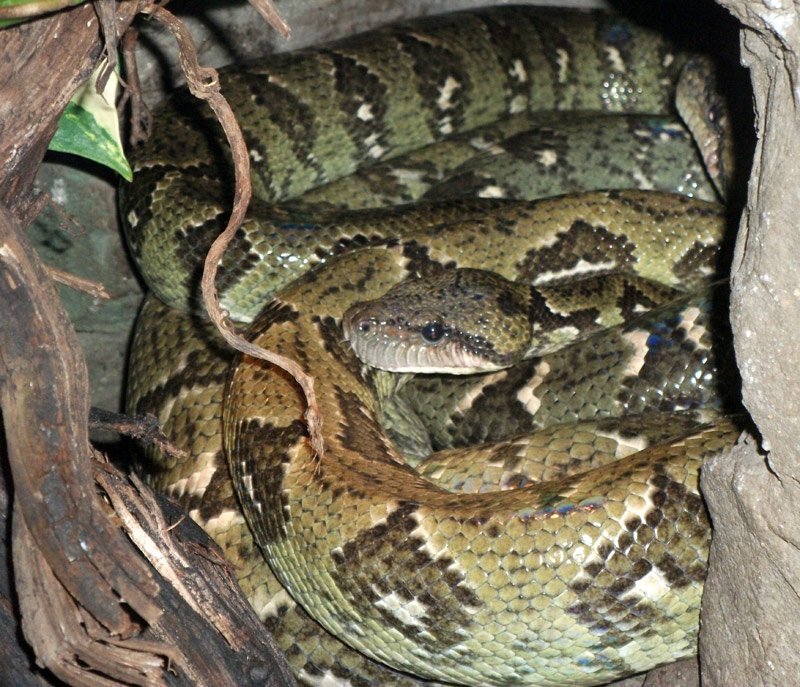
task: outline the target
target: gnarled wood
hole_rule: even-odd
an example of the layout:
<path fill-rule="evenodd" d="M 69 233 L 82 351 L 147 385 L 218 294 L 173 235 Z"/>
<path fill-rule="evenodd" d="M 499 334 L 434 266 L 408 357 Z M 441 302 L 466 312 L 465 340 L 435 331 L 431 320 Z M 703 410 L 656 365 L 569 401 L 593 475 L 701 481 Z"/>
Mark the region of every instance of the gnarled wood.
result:
<path fill-rule="evenodd" d="M 104 48 L 92 5 L 85 5 L 3 31 L 5 61 L 0 62 L 0 384 L 0 398 L 14 499 L 13 522 L 14 580 L 25 637 L 33 647 L 36 661 L 70 685 L 293 685 L 285 663 L 277 657 L 266 632 L 226 572 L 207 551 L 207 539 L 190 543 L 202 562 L 183 550 L 167 527 L 180 518 L 167 519 L 150 499 L 131 515 L 130 485 L 104 468 L 102 484 L 117 511 L 116 515 L 101 496 L 95 482 L 96 464 L 87 436 L 88 399 L 86 367 L 78 342 L 49 277 L 24 234 L 24 226 L 37 210 L 32 201 L 32 182 L 60 114 L 72 94 L 96 67 Z M 127 0 L 116 5 L 118 30 L 125 28 L 145 0 Z M 147 548 L 153 562 L 178 556 L 183 565 L 155 569 L 142 557 L 132 540 Z M 0 612 L 5 619 L 14 613 L 9 587 L 1 586 Z M 1 669 L 3 678 L 27 675 L 24 664 Z M 194 584 L 188 578 L 197 570 L 212 581 Z M 20 646 L 0 654 L 0 658 L 25 656 Z M 0 499 L 4 519 L 9 515 L 8 500 Z M 39 684 L 44 680 L 33 676 L 25 684 Z M 15 645 L 20 634 L 9 624 Z M 10 544 L 1 537 L 5 557 Z"/>

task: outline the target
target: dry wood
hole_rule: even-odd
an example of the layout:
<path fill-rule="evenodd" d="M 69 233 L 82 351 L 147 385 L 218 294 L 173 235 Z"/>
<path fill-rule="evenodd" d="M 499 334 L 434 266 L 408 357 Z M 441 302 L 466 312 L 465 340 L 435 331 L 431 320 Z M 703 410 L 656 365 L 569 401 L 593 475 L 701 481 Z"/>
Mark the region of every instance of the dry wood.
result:
<path fill-rule="evenodd" d="M 133 416 L 113 412 L 91 406 L 89 417 L 89 429 L 103 429 L 124 435 L 135 439 L 143 445 L 148 446 L 153 445 L 166 456 L 173 457 L 182 457 L 186 455 L 184 451 L 171 442 L 163 432 L 155 416 L 151 414 L 137 415 Z"/>
<path fill-rule="evenodd" d="M 280 35 L 285 38 L 289 38 L 290 34 L 290 27 L 286 21 L 274 5 L 272 0 L 249 0 L 251 4 Z"/>
<path fill-rule="evenodd" d="M 124 80 L 125 88 L 117 104 L 118 112 L 122 113 L 127 103 L 130 102 L 130 128 L 129 141 L 131 146 L 146 142 L 152 128 L 152 114 L 143 101 L 141 87 L 135 55 L 135 49 L 138 36 L 138 30 L 136 26 L 131 26 L 126 30 L 121 40 L 121 49 L 124 66 L 125 76 Z"/>
<path fill-rule="evenodd" d="M 323 421 L 319 411 L 314 388 L 314 380 L 295 361 L 251 343 L 238 334 L 232 323 L 220 308 L 215 283 L 218 266 L 227 247 L 242 224 L 252 194 L 248 150 L 235 116 L 220 90 L 217 70 L 199 65 L 193 40 L 183 24 L 176 17 L 160 6 L 153 6 L 146 10 L 165 25 L 174 34 L 179 46 L 180 63 L 187 80 L 187 85 L 194 96 L 207 102 L 214 112 L 224 131 L 231 149 L 235 171 L 235 189 L 232 212 L 225 230 L 216 238 L 206 256 L 201 284 L 204 303 L 209 317 L 225 340 L 230 346 L 250 356 L 270 362 L 289 373 L 300 386 L 306 398 L 307 408 L 305 415 L 310 437 L 311 447 L 318 456 L 323 456 L 324 446 L 321 429 Z"/>
<path fill-rule="evenodd" d="M 180 548 L 168 526 L 184 516 L 161 516 L 143 486 L 135 491 L 146 506 L 131 509 L 124 497 L 126 481 L 102 467 L 103 498 L 94 481 L 97 465 L 87 438 L 88 398 L 86 366 L 75 333 L 59 302 L 52 280 L 25 236 L 24 225 L 40 209 L 32 190 L 33 180 L 60 114 L 75 89 L 89 77 L 105 50 L 92 5 L 82 6 L 3 31 L 5 61 L 0 62 L 0 344 L 0 400 L 14 497 L 13 516 L 14 584 L 25 637 L 32 645 L 36 660 L 69 685 L 113 685 L 292 685 L 291 675 L 223 565 L 207 569 L 215 557 L 203 552 L 198 562 Z M 133 542 L 148 540 L 150 557 L 167 559 L 178 550 L 185 565 L 172 568 L 165 579 L 145 560 Z M 117 5 L 117 28 L 122 31 L 146 2 L 125 0 Z M 0 614 L 7 618 L 9 593 L 0 584 Z M 213 546 L 200 533 L 191 550 L 204 552 Z M 194 571 L 211 576 L 211 582 L 193 582 Z M 2 668 L 2 676 L 26 674 Z M 114 514 L 105 498 L 121 510 Z M 15 654 L 2 650 L 0 659 Z"/>
<path fill-rule="evenodd" d="M 110 294 L 106 291 L 105 287 L 102 283 L 81 277 L 51 266 L 46 266 L 47 271 L 51 278 L 55 281 L 76 290 L 82 291 L 88 294 L 94 298 L 106 299 L 110 299 Z"/>

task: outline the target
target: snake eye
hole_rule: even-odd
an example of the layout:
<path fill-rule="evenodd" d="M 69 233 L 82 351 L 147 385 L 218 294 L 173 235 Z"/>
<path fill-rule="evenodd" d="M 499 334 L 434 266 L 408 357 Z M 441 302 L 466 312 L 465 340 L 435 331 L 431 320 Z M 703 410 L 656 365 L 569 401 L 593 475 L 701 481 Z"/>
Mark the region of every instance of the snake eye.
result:
<path fill-rule="evenodd" d="M 437 343 L 445 336 L 445 328 L 440 322 L 433 322 L 425 325 L 421 330 L 421 335 L 424 340 L 429 343 Z"/>

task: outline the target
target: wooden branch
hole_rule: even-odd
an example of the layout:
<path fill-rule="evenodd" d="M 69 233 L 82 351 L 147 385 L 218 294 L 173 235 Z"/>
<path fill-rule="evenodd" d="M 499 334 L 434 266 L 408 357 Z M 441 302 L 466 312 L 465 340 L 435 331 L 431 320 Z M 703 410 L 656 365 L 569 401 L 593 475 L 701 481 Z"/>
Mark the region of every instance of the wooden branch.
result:
<path fill-rule="evenodd" d="M 249 0 L 251 4 L 262 17 L 284 38 L 288 39 L 290 36 L 290 27 L 286 21 L 274 5 L 272 0 Z"/>
<path fill-rule="evenodd" d="M 87 80 L 96 67 L 104 52 L 97 17 L 91 3 L 79 6 L 3 30 L 3 54 L 9 58 L 0 63 L 0 180 L 0 204 L 9 207 L 25 226 L 31 219 L 28 212 L 34 178 L 57 124 L 58 118 L 76 89 Z M 123 0 L 117 6 L 117 29 L 121 32 L 128 26 L 141 7 L 148 4 L 149 0 Z"/>
<path fill-rule="evenodd" d="M 12 581 L 6 574 L 11 571 L 11 505 L 8 484 L 8 476 L 0 460 L 0 672 L 3 678 L 3 684 L 12 687 L 53 687 L 52 682 L 48 681 L 45 675 L 39 671 L 30 671 L 30 651 L 20 638 L 17 605 L 11 586 Z"/>
<path fill-rule="evenodd" d="M 157 496 L 135 478 L 127 479 L 109 465 L 96 464 L 95 477 L 108 497 L 122 526 L 163 580 L 158 601 L 161 608 L 170 609 L 149 630 L 160 646 L 168 645 L 173 659 L 173 684 L 217 687 L 296 687 L 290 668 L 275 646 L 269 634 L 247 601 L 220 550 L 201 529 L 178 508 L 162 497 Z"/>
<path fill-rule="evenodd" d="M 180 63 L 192 95 L 207 102 L 213 111 L 224 131 L 231 150 L 235 171 L 235 190 L 232 211 L 226 228 L 213 242 L 206 255 L 201 283 L 204 304 L 209 317 L 227 343 L 234 348 L 250 356 L 264 360 L 284 370 L 293 377 L 303 391 L 307 404 L 305 416 L 309 432 L 311 448 L 319 457 L 323 455 L 322 419 L 316 399 L 313 380 L 296 361 L 252 343 L 239 334 L 232 323 L 221 309 L 215 283 L 217 270 L 227 247 L 242 224 L 252 194 L 248 150 L 243 135 L 233 112 L 220 90 L 217 70 L 200 66 L 197 59 L 197 52 L 190 34 L 183 23 L 162 7 L 154 6 L 145 10 L 161 22 L 172 32 L 178 43 Z"/>
<path fill-rule="evenodd" d="M 123 35 L 121 42 L 121 48 L 125 77 L 124 81 L 125 87 L 117 105 L 118 113 L 122 113 L 128 101 L 130 101 L 130 127 L 129 144 L 133 146 L 146 141 L 152 129 L 153 116 L 142 99 L 141 87 L 135 55 L 135 49 L 138 36 L 138 29 L 132 25 Z"/>
<path fill-rule="evenodd" d="M 0 182 L 0 202 L 10 208 L 24 223 L 29 219 L 26 213 L 34 176 L 57 124 L 57 120 L 76 88 L 89 77 L 102 53 L 97 20 L 91 5 L 87 4 L 37 20 L 3 30 L 3 53 L 14 58 L 0 66 L 2 93 L 0 100 L 0 168 L 3 172 Z"/>
<path fill-rule="evenodd" d="M 84 663 L 116 671 L 114 682 L 93 671 L 67 676 L 82 687 L 109 687 L 118 685 L 238 687 L 294 687 L 288 664 L 279 656 L 266 629 L 255 614 L 236 583 L 222 554 L 209 537 L 177 508 L 135 480 L 129 480 L 109 465 L 95 463 L 93 472 L 126 532 L 157 566 L 161 589 L 153 603 L 170 610 L 136 639 L 110 638 L 70 603 L 70 598 L 58 583 L 48 585 L 52 593 L 35 608 L 41 617 L 35 628 L 48 628 L 53 618 L 69 629 L 84 624 L 88 631 L 69 632 L 72 643 L 64 641 L 51 645 L 57 653 L 79 655 Z M 4 687 L 56 687 L 64 684 L 53 682 L 47 674 L 28 670 L 29 654 L 21 643 L 8 579 L 0 573 L 0 670 Z M 8 568 L 10 552 L 9 501 L 3 471 L 0 465 L 0 571 Z M 47 567 L 42 568 L 35 546 L 15 536 L 15 559 L 27 576 L 49 575 Z M 159 657 L 169 657 L 169 667 Z"/>
<path fill-rule="evenodd" d="M 46 271 L 23 232 L 31 216 L 32 183 L 59 116 L 77 86 L 91 74 L 104 50 L 96 17 L 90 4 L 3 31 L 5 61 L 0 61 L 0 399 L 13 492 L 13 565 L 23 631 L 39 662 L 67 684 L 94 687 L 117 685 L 293 685 L 289 672 L 225 568 L 220 576 L 227 584 L 191 582 L 193 573 L 210 574 L 170 538 L 168 520 L 156 510 L 133 508 L 118 493 L 126 482 L 105 468 L 101 476 L 105 495 L 120 510 L 115 514 L 98 491 L 88 432 L 88 384 L 86 367 L 77 338 Z M 122 31 L 147 0 L 124 0 L 117 5 L 116 30 Z M 147 542 L 149 555 L 159 562 L 158 572 L 141 555 L 134 542 Z M 10 610 L 4 593 L 0 597 L 0 615 Z M 177 558 L 186 565 L 165 568 L 163 563 Z M 146 518 L 147 525 L 136 526 L 139 517 Z"/>
<path fill-rule="evenodd" d="M 136 439 L 141 446 L 154 446 L 165 456 L 176 458 L 186 456 L 185 452 L 171 442 L 161 429 L 155 416 L 151 414 L 146 414 L 134 416 L 116 413 L 91 406 L 89 416 L 89 429 L 102 429 L 128 436 Z"/>
<path fill-rule="evenodd" d="M 200 556 L 220 562 L 204 568 L 173 539 L 172 525 L 184 516 L 164 517 L 150 494 L 140 484 L 134 490 L 117 474 L 92 462 L 87 430 L 88 402 L 85 365 L 74 333 L 45 269 L 8 211 L 0 207 L 0 398 L 14 490 L 13 560 L 24 633 L 40 662 L 68 684 L 85 687 L 109 687 L 120 684 L 160 687 L 165 684 L 167 666 L 178 673 L 173 684 L 218 687 L 245 685 L 293 685 L 291 674 L 227 569 L 221 554 Z M 103 489 L 115 509 L 114 518 L 95 490 L 95 474 L 99 469 Z M 201 552 L 214 546 L 198 534 L 193 541 L 203 541 Z M 160 573 L 160 583 L 155 583 L 153 566 Z M 146 552 L 150 565 L 143 560 L 138 550 Z"/>
<path fill-rule="evenodd" d="M 46 266 L 47 271 L 51 278 L 58 283 L 62 284 L 76 290 L 84 292 L 94 298 L 106 299 L 110 299 L 110 295 L 106 290 L 103 284 L 89 279 L 83 278 L 60 269 L 50 266 Z"/>
<path fill-rule="evenodd" d="M 45 558 L 47 568 L 71 596 L 80 600 L 89 614 L 111 634 L 126 638 L 137 632 L 136 620 L 121 606 L 121 598 L 145 622 L 154 622 L 162 612 L 149 598 L 159 590 L 146 566 L 139 561 L 131 561 L 131 545 L 107 516 L 93 487 L 88 436 L 88 387 L 87 372 L 77 338 L 46 271 L 18 224 L 7 210 L 0 207 L 0 399 L 6 431 L 8 454 L 14 488 L 15 534 Z M 53 656 L 53 647 L 31 628 L 38 604 L 48 599 L 53 587 L 39 588 L 48 578 L 44 572 L 39 578 L 25 578 L 32 588 L 18 588 L 23 616 L 23 628 L 41 658 Z M 16 574 L 34 572 L 26 565 L 17 565 Z"/>

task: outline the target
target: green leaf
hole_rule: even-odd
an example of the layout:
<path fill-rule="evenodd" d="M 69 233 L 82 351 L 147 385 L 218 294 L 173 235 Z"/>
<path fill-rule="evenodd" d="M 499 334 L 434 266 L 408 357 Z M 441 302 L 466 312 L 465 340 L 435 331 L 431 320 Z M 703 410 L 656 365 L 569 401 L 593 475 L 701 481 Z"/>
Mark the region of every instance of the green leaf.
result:
<path fill-rule="evenodd" d="M 118 79 L 116 73 L 112 74 L 102 94 L 98 94 L 95 87 L 97 78 L 105 66 L 105 61 L 97 69 L 87 83 L 76 92 L 60 118 L 58 128 L 49 146 L 51 150 L 75 154 L 93 160 L 110 168 L 122 175 L 129 182 L 132 178 L 132 172 L 124 154 L 119 131 L 119 123 L 115 104 Z"/>
<path fill-rule="evenodd" d="M 87 0 L 0 0 L 0 8 L 11 7 L 16 8 L 7 14 L 17 18 L 0 18 L 0 28 L 12 25 L 71 6 L 83 3 Z"/>

